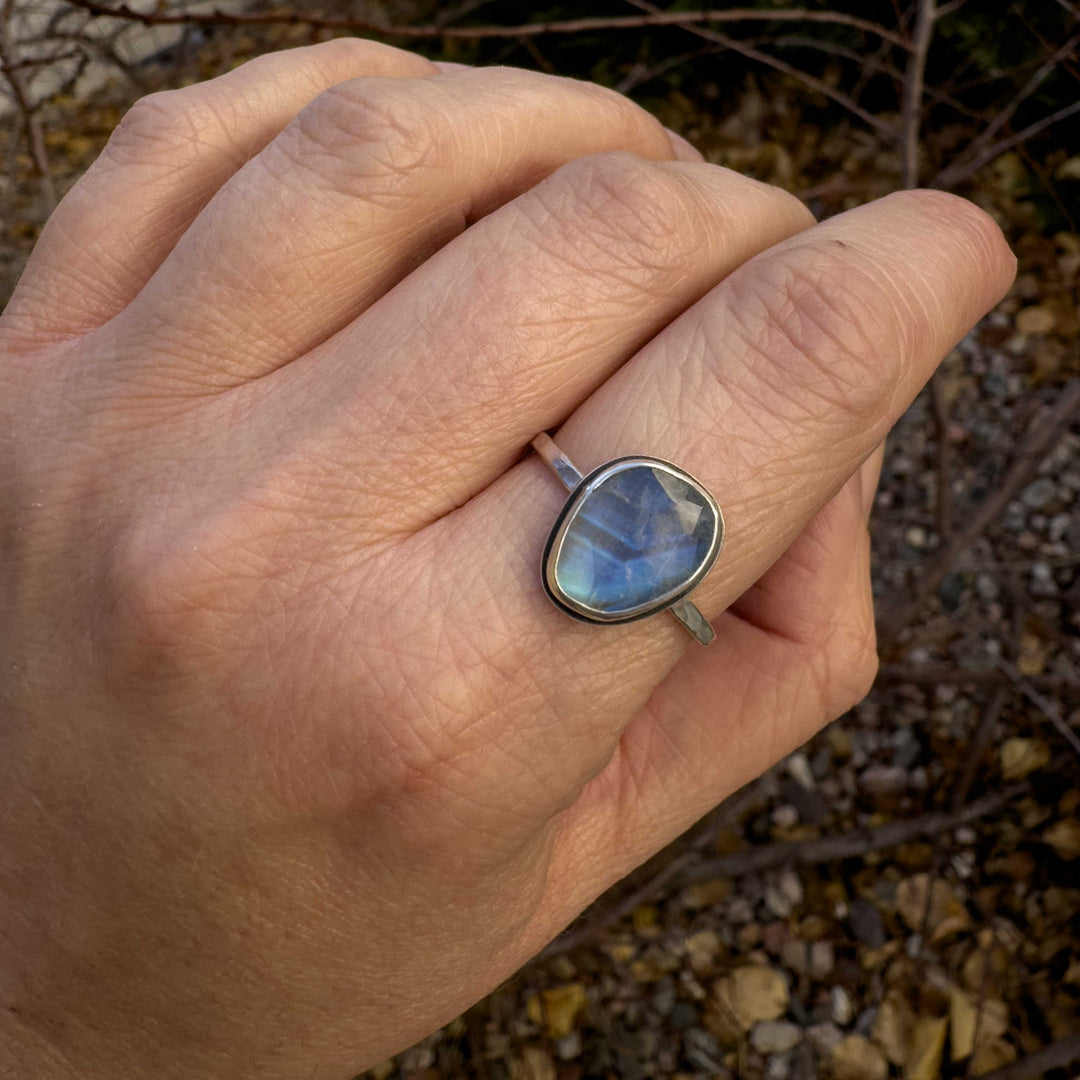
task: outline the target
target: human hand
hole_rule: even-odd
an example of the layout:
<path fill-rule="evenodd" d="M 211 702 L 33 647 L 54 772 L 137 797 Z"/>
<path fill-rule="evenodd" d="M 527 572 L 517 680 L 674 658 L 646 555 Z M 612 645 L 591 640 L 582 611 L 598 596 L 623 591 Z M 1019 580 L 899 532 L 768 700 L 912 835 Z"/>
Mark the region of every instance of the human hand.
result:
<path fill-rule="evenodd" d="M 942 356 L 1009 287 L 1015 264 L 996 226 L 969 203 L 940 193 L 901 193 L 817 225 L 794 197 L 673 150 L 660 125 L 623 99 L 595 86 L 507 69 L 451 70 L 370 42 L 343 40 L 260 59 L 219 80 L 145 100 L 124 121 L 100 159 L 55 213 L 0 324 L 2 712 L 0 735 L 0 1070 L 33 1077 L 343 1077 L 400 1049 L 456 1014 L 529 958 L 597 894 L 864 694 L 876 670 L 866 521 L 883 437 Z M 726 549 L 693 598 L 714 623 L 717 642 L 702 650 L 667 616 L 616 627 L 580 625 L 552 607 L 539 584 L 540 552 L 566 493 L 526 446 L 534 433 L 559 426 L 558 444 L 585 469 L 625 453 L 667 457 L 701 479 L 726 511 Z"/>

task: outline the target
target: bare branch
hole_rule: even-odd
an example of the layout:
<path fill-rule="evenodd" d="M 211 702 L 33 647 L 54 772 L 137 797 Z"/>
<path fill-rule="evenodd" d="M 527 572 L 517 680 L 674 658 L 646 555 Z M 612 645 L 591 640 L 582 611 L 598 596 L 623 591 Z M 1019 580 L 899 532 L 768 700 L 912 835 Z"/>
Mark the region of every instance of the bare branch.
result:
<path fill-rule="evenodd" d="M 982 1074 L 980 1080 L 1035 1080 L 1052 1070 L 1059 1069 L 1075 1061 L 1080 1060 L 1080 1032 L 1054 1042 L 1033 1055 L 1005 1067 Z"/>
<path fill-rule="evenodd" d="M 901 151 L 903 164 L 903 183 L 905 188 L 912 188 L 918 185 L 918 155 L 926 61 L 937 15 L 936 0 L 919 0 L 915 28 L 905 79 L 901 129 L 902 133 Z"/>
<path fill-rule="evenodd" d="M 966 526 L 957 532 L 932 563 L 925 569 L 914 588 L 912 598 L 884 615 L 879 624 L 883 638 L 891 638 L 908 625 L 918 613 L 963 552 L 1000 516 L 1022 486 L 1026 484 L 1037 468 L 1042 458 L 1053 446 L 1061 433 L 1080 411 L 1080 376 L 1068 384 L 1054 405 L 1033 421 L 1029 428 L 1023 446 L 993 495 L 986 498 L 971 516 Z M 1069 109 L 1080 112 L 1080 101 Z"/>
<path fill-rule="evenodd" d="M 567 20 L 542 21 L 511 26 L 464 26 L 384 24 L 368 19 L 300 13 L 295 11 L 240 13 L 213 12 L 199 13 L 158 11 L 141 13 L 123 2 L 114 6 L 95 0 L 66 0 L 73 6 L 99 16 L 120 18 L 149 25 L 192 23 L 211 25 L 291 24 L 326 29 L 357 30 L 381 35 L 414 39 L 455 38 L 459 39 L 520 38 L 555 33 L 576 33 L 585 31 L 631 29 L 654 26 L 678 26 L 699 23 L 730 23 L 750 21 L 768 21 L 813 22 L 844 26 L 875 35 L 901 48 L 908 47 L 902 36 L 872 21 L 838 12 L 797 9 L 770 11 L 742 9 L 657 12 L 647 16 L 589 17 Z"/>

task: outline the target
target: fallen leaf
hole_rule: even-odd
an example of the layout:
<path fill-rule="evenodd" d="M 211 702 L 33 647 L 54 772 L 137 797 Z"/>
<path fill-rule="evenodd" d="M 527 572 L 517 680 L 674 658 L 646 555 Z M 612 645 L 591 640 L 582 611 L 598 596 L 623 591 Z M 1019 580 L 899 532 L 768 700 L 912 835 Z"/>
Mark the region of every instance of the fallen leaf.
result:
<path fill-rule="evenodd" d="M 915 1016 L 904 995 L 899 989 L 893 988 L 887 992 L 875 1019 L 871 1033 L 875 1042 L 883 1049 L 889 1061 L 900 1066 L 906 1061 L 912 1028 L 915 1023 Z"/>
<path fill-rule="evenodd" d="M 925 1017 L 917 1019 L 912 1029 L 910 1042 L 904 1070 L 905 1080 L 936 1080 L 940 1074 L 942 1059 L 948 1026 L 948 1018 Z"/>
<path fill-rule="evenodd" d="M 1080 858 L 1080 820 L 1073 818 L 1067 818 L 1057 822 L 1043 833 L 1043 839 L 1052 846 L 1059 856 L 1065 860 L 1072 860 Z"/>
<path fill-rule="evenodd" d="M 548 1035 L 555 1039 L 563 1037 L 573 1030 L 578 1016 L 584 1008 L 587 1002 L 585 987 L 578 982 L 542 991 L 542 999 Z"/>
<path fill-rule="evenodd" d="M 787 981 L 781 972 L 764 966 L 754 965 L 739 968 L 716 983 L 715 989 L 718 999 L 728 1010 L 743 1030 L 748 1030 L 758 1021 L 778 1019 L 786 1012 L 789 998 Z"/>
<path fill-rule="evenodd" d="M 521 1058 L 514 1058 L 510 1064 L 510 1074 L 511 1080 L 556 1080 L 557 1072 L 554 1060 L 550 1053 L 544 1048 L 535 1046 L 524 1047 Z"/>
<path fill-rule="evenodd" d="M 1021 779 L 1038 769 L 1045 767 L 1051 760 L 1050 748 L 1042 739 L 1024 738 L 1017 737 L 1006 740 L 1000 748 L 1000 758 L 1003 777 L 1007 780 Z"/>
<path fill-rule="evenodd" d="M 980 1002 L 976 996 L 954 985 L 950 990 L 950 1022 L 951 1060 L 956 1062 L 974 1053 L 976 1046 L 976 1035 L 980 1046 L 1003 1035 L 1007 1028 L 1007 1005 L 999 999 L 988 998 Z"/>
<path fill-rule="evenodd" d="M 970 925 L 970 917 L 965 906 L 957 899 L 950 885 L 941 878 L 935 878 L 931 884 L 929 875 L 923 873 L 901 881 L 897 889 L 896 904 L 902 918 L 913 931 L 922 932 L 924 927 L 931 941 L 936 942 L 967 929 Z"/>
<path fill-rule="evenodd" d="M 882 1051 L 862 1035 L 850 1035 L 835 1046 L 830 1059 L 835 1080 L 886 1080 L 889 1072 L 888 1064 Z"/>
<path fill-rule="evenodd" d="M 971 1069 L 971 1074 L 976 1076 L 985 1074 L 1013 1063 L 1017 1057 L 1015 1048 L 1002 1038 L 996 1038 L 988 1041 L 977 1049 L 972 1060 Z"/>
<path fill-rule="evenodd" d="M 730 879 L 718 878 L 693 883 L 687 886 L 682 893 L 682 901 L 685 906 L 694 910 L 712 907 L 726 899 L 731 894 L 732 884 Z"/>

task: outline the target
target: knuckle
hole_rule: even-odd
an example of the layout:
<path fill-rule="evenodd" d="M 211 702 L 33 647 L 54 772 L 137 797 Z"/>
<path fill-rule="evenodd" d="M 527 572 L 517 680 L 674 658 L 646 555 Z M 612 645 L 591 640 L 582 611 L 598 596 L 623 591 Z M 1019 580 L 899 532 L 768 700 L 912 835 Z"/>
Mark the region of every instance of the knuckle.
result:
<path fill-rule="evenodd" d="M 758 260 L 729 279 L 730 303 L 723 306 L 724 327 L 711 328 L 707 340 L 723 340 L 720 334 L 733 334 L 746 349 L 751 375 L 769 409 L 778 420 L 849 426 L 853 418 L 861 424 L 873 423 L 896 386 L 906 357 L 918 352 L 921 320 L 910 318 L 894 285 L 845 246 L 818 242 L 803 244 Z"/>
<path fill-rule="evenodd" d="M 198 86 L 157 92 L 139 98 L 123 117 L 111 136 L 106 149 L 107 156 L 121 165 L 144 160 L 148 155 L 164 148 L 183 150 L 198 144 L 209 128 L 218 124 L 219 118 Z"/>
<path fill-rule="evenodd" d="M 428 92 L 412 83 L 407 86 L 400 80 L 374 77 L 354 79 L 326 90 L 304 109 L 275 141 L 276 149 L 285 155 L 292 167 L 317 175 L 321 182 L 338 184 L 350 196 L 361 190 L 368 194 L 373 182 L 391 182 L 385 190 L 388 196 L 399 190 L 400 183 L 445 163 L 447 149 L 446 127 L 441 122 L 442 110 Z"/>
<path fill-rule="evenodd" d="M 593 247 L 608 254 L 613 263 L 619 253 L 635 252 L 640 261 L 653 260 L 665 264 L 695 236 L 693 207 L 685 187 L 653 163 L 630 152 L 612 151 L 579 158 L 563 166 L 556 172 L 548 199 L 553 216 L 564 233 L 567 225 L 584 227 L 581 234 Z"/>

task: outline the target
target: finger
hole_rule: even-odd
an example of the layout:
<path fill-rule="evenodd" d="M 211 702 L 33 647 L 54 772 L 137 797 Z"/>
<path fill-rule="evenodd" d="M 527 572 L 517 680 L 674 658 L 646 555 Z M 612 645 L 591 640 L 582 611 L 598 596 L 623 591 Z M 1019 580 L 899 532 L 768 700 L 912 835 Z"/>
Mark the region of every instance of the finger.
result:
<path fill-rule="evenodd" d="M 809 211 L 790 194 L 714 165 L 678 162 L 653 163 L 627 153 L 581 157 L 477 223 L 431 258 L 320 351 L 282 373 L 275 392 L 282 402 L 305 401 L 317 454 L 310 468 L 329 458 L 359 479 L 352 498 L 359 531 L 375 494 L 386 508 L 373 523 L 382 533 L 414 531 L 462 503 L 509 468 L 532 435 L 557 423 L 639 348 L 716 283 L 756 253 L 814 223 Z M 350 509 L 337 494 L 341 514 Z"/>
<path fill-rule="evenodd" d="M 860 479 L 864 520 L 869 518 L 872 511 L 876 495 L 885 453 L 885 445 L 883 441 L 863 463 L 860 469 Z"/>
<path fill-rule="evenodd" d="M 622 455 L 645 453 L 674 461 L 702 480 L 724 508 L 727 529 L 724 553 L 693 597 L 707 617 L 715 617 L 755 582 L 873 449 L 928 378 L 936 363 L 1007 290 L 1016 263 L 993 221 L 965 201 L 933 191 L 897 194 L 832 219 L 778 245 L 740 267 L 621 368 L 577 410 L 557 435 L 559 446 L 585 470 Z M 469 655 L 491 655 L 506 681 L 498 695 L 523 694 L 522 681 L 546 694 L 560 722 L 518 723 L 518 750 L 566 778 L 595 766 L 617 734 L 679 657 L 689 639 L 669 616 L 609 628 L 575 623 L 549 604 L 538 583 L 544 541 L 565 496 L 542 462 L 532 456 L 461 509 L 420 534 L 439 586 L 424 597 L 450 624 L 470 626 Z"/>
<path fill-rule="evenodd" d="M 274 138 L 310 100 L 331 86 L 362 75 L 394 77 L 429 75 L 437 69 L 425 58 L 372 41 L 342 38 L 258 57 L 217 78 L 184 88 L 153 94 L 140 100 L 122 119 L 102 153 L 51 216 L 7 311 L 8 322 L 22 333 L 63 337 L 103 324 L 132 300 L 212 195 L 236 170 Z"/>
<path fill-rule="evenodd" d="M 864 477 L 860 469 L 815 516 L 790 547 L 749 593 L 716 620 L 716 648 L 688 650 L 621 736 L 611 762 L 560 820 L 549 890 L 565 905 L 565 890 L 579 906 L 669 842 L 720 801 L 812 737 L 825 724 L 865 697 L 877 669 L 870 567 L 870 543 L 864 517 Z"/>
<path fill-rule="evenodd" d="M 703 161 L 705 157 L 682 136 L 670 129 L 664 127 L 675 150 L 676 159 L 683 161 Z"/>
<path fill-rule="evenodd" d="M 121 347 L 142 377 L 195 388 L 224 387 L 260 376 L 298 357 L 339 330 L 469 224 L 520 193 L 569 160 L 594 151 L 620 148 L 658 159 L 674 156 L 671 144 L 660 123 L 620 95 L 595 85 L 507 67 L 437 73 L 429 78 L 398 80 L 363 78 L 340 84 L 320 96 L 218 192 L 114 329 Z M 147 346 L 165 339 L 176 361 L 152 372 L 138 366 Z"/>

